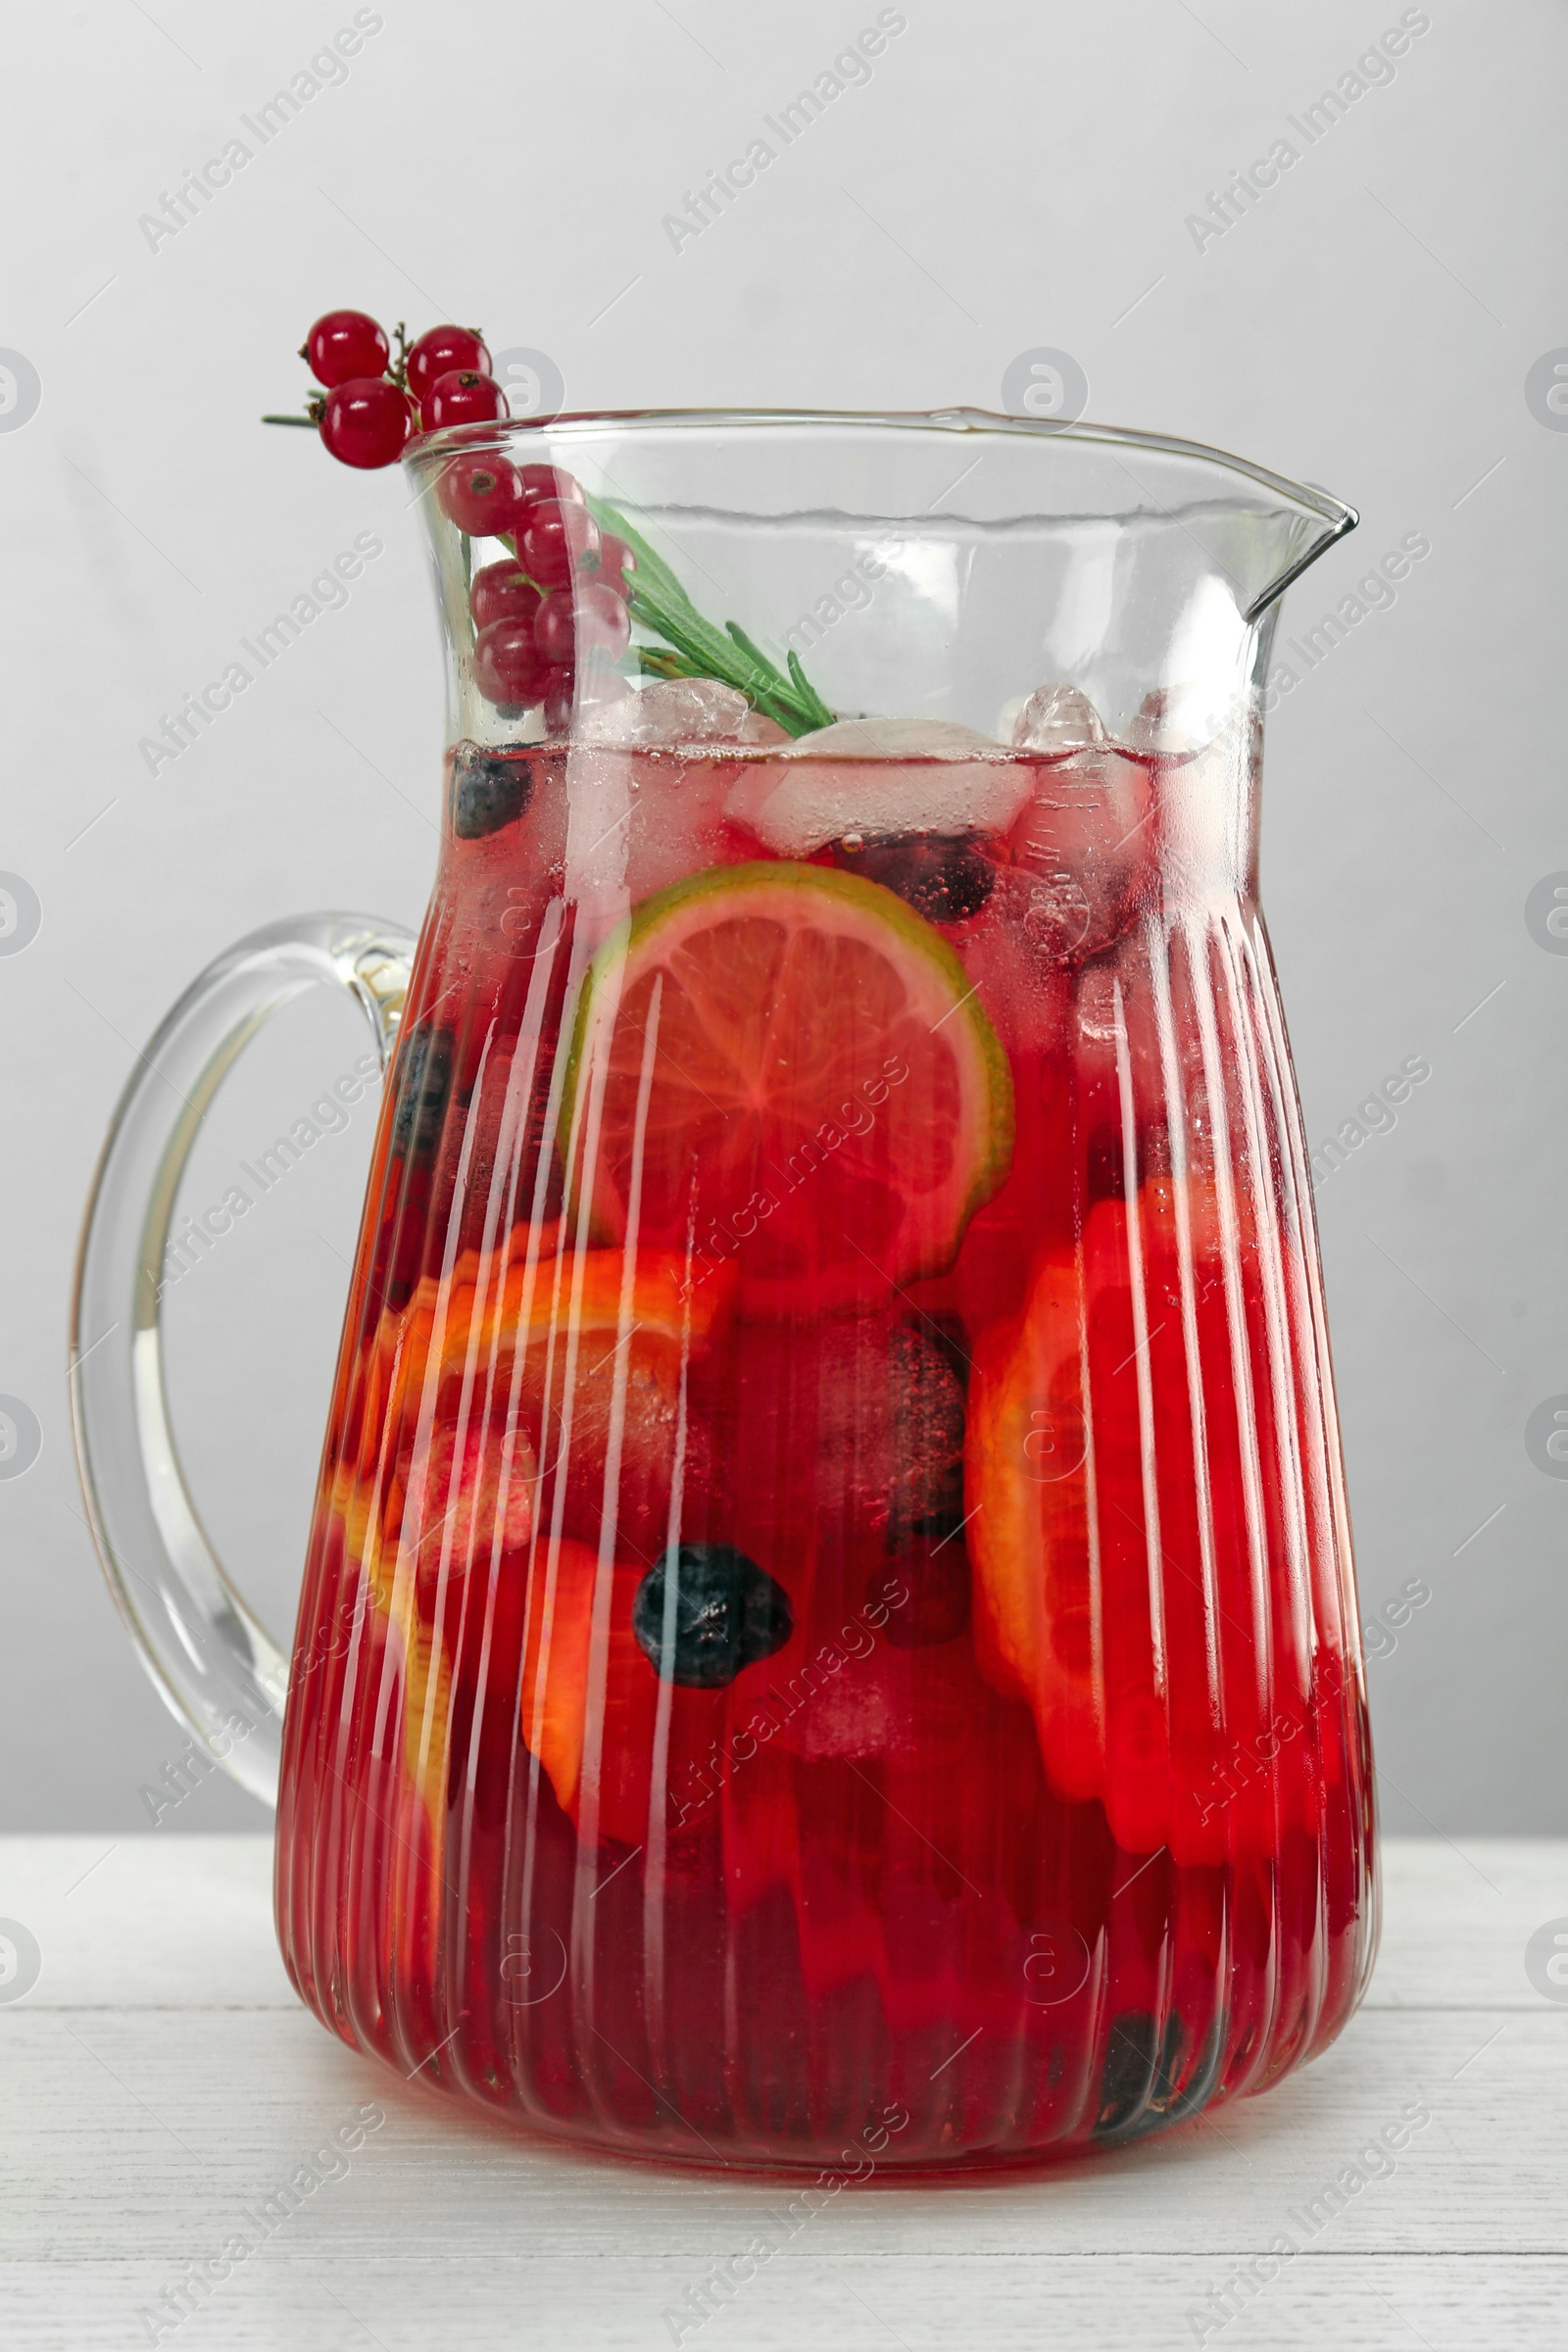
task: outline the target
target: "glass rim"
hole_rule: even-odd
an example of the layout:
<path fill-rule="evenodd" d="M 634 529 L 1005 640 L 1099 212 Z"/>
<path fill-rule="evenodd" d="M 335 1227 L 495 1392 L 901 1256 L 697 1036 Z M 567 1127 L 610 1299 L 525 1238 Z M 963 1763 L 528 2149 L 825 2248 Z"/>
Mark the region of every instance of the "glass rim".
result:
<path fill-rule="evenodd" d="M 777 408 L 566 410 L 550 416 L 511 417 L 447 427 L 414 437 L 403 454 L 402 464 L 416 474 L 426 474 L 439 463 L 467 453 L 525 446 L 529 436 L 553 436 L 584 443 L 605 429 L 693 432 L 743 429 L 761 431 L 813 426 L 1086 444 L 1140 452 L 1208 466 L 1266 490 L 1329 525 L 1327 536 L 1316 543 L 1314 556 L 1358 525 L 1358 510 L 1317 485 L 1305 483 L 1217 447 L 1176 436 L 1078 419 L 1058 423 L 960 406 L 931 411 L 845 411 Z"/>

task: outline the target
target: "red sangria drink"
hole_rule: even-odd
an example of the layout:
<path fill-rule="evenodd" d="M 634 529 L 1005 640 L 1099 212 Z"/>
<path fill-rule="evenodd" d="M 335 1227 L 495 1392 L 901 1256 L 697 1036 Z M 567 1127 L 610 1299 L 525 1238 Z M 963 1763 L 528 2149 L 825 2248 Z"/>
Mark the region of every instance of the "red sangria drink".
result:
<path fill-rule="evenodd" d="M 321 441 L 350 465 L 404 463 L 427 523 L 450 660 L 439 862 L 419 940 L 357 915 L 276 924 L 219 958 L 150 1042 L 109 1140 L 83 1245 L 74 1384 L 86 1494 L 111 1581 L 167 1694 L 216 1741 L 243 1709 L 229 1766 L 279 1805 L 275 1899 L 285 1964 L 306 2003 L 352 2046 L 540 2133 L 659 2160 L 832 2170 L 985 2165 L 1133 2141 L 1269 2084 L 1337 2034 L 1366 1982 L 1375 1923 L 1373 1780 L 1307 1156 L 1256 884 L 1262 720 L 1280 592 L 1355 519 L 1339 501 L 1206 449 L 1104 428 L 987 416 L 620 416 L 514 424 L 470 329 L 392 340 L 361 313 L 338 313 L 307 338 Z M 387 1078 L 341 1345 L 292 1657 L 273 1647 L 213 1556 L 181 1481 L 163 1397 L 156 1273 L 199 1104 L 271 1007 L 318 980 L 350 988 L 373 1019 Z"/>
<path fill-rule="evenodd" d="M 602 712 L 577 746 L 453 755 L 441 877 L 411 991 L 331 1420 L 287 1732 L 279 1887 L 286 1954 L 303 1993 L 348 2039 L 546 2129 L 664 2156 L 826 2163 L 889 2118 L 888 2163 L 930 2164 L 1136 2137 L 1267 2081 L 1336 2034 L 1363 1963 L 1369 1794 L 1331 1403 L 1314 1368 L 1321 1307 L 1279 1012 L 1254 922 L 1217 911 L 1163 849 L 1244 780 L 1245 727 L 1188 757 L 1112 747 L 1081 695 L 1036 695 L 1008 747 L 934 722 L 841 722 L 792 743 L 720 686 L 655 685 Z M 573 824 L 623 806 L 620 920 L 563 890 Z"/>

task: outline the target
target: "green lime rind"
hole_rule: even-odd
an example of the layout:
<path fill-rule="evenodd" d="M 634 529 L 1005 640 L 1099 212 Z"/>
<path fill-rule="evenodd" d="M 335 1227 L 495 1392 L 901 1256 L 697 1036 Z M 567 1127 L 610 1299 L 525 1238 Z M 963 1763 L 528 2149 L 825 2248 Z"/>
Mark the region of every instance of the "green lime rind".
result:
<path fill-rule="evenodd" d="M 578 1088 L 602 1004 L 619 1004 L 620 983 L 651 940 L 681 929 L 680 916 L 727 901 L 738 908 L 750 897 L 769 891 L 807 892 L 861 916 L 869 932 L 897 942 L 940 983 L 947 1001 L 931 1027 L 950 1026 L 966 1044 L 982 1116 L 972 1126 L 985 1132 L 984 1146 L 978 1142 L 969 1189 L 956 1212 L 946 1265 L 952 1263 L 971 1217 L 1000 1188 L 1010 1170 L 1015 1137 L 1014 1094 L 1008 1057 L 959 958 L 948 941 L 898 895 L 884 886 L 834 868 L 784 860 L 761 860 L 694 874 L 640 903 L 601 945 L 583 975 L 559 1112 L 558 1142 L 569 1177 L 574 1214 L 581 1182 L 581 1166 L 574 1166 L 571 1140 Z M 906 1269 L 901 1279 L 917 1279 L 944 1270 L 942 1265 Z"/>

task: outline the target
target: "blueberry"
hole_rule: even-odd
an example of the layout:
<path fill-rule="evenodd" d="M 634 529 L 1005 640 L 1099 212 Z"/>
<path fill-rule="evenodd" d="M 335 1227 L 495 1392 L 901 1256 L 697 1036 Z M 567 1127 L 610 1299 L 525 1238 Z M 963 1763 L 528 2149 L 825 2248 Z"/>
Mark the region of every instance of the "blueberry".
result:
<path fill-rule="evenodd" d="M 1172 2095 L 1183 2039 L 1181 2022 L 1173 2015 L 1168 2018 L 1162 2037 L 1152 2014 L 1132 2009 L 1116 2014 L 1109 2027 L 1100 2088 L 1100 2104 L 1093 2130 L 1097 2138 L 1131 2132 Z"/>
<path fill-rule="evenodd" d="M 455 1041 L 452 1031 L 420 1023 L 408 1034 L 398 1053 L 393 1136 L 394 1149 L 409 1155 L 432 1152 L 439 1139 L 452 1084 Z"/>
<path fill-rule="evenodd" d="M 634 1599 L 632 1625 L 637 1642 L 662 1679 L 689 1688 L 717 1689 L 730 1684 L 742 1669 L 774 1653 L 789 1640 L 795 1627 L 788 1595 L 780 1585 L 755 1562 L 729 1544 L 684 1544 L 673 1547 L 643 1578 Z M 666 1613 L 670 1620 L 666 1647 Z"/>
<path fill-rule="evenodd" d="M 1206 2042 L 1180 2088 L 1181 2067 L 1188 2038 L 1179 2017 L 1169 2016 L 1162 2036 L 1149 2011 L 1122 2011 L 1111 2021 L 1100 2089 L 1100 2107 L 1091 2132 L 1098 2141 L 1127 2142 L 1168 2128 L 1202 2110 L 1218 2085 L 1225 2039 L 1223 2019 L 1215 2019 Z"/>
<path fill-rule="evenodd" d="M 533 789 L 532 765 L 524 756 L 488 751 L 466 742 L 454 753 L 452 776 L 452 824 L 455 837 L 467 840 L 484 837 L 516 820 L 527 808 Z"/>
<path fill-rule="evenodd" d="M 882 838 L 853 850 L 842 842 L 834 846 L 834 862 L 891 889 L 929 921 L 952 924 L 965 920 L 982 910 L 995 888 L 996 868 L 974 835 L 945 836 L 911 834 Z"/>

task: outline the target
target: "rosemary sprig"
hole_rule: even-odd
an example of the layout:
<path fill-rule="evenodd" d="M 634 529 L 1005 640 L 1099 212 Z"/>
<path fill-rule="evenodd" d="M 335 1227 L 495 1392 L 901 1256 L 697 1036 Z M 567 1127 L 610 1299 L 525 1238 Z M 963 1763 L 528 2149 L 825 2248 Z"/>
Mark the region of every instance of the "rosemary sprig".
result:
<path fill-rule="evenodd" d="M 633 649 L 645 673 L 661 677 L 712 678 L 743 693 L 755 708 L 796 737 L 832 723 L 836 715 L 808 681 L 796 652 L 787 655 L 788 674 L 778 668 L 735 621 L 719 630 L 700 613 L 675 573 L 623 514 L 604 500 L 589 495 L 587 503 L 597 524 L 624 539 L 638 561 L 629 582 L 631 618 L 663 644 Z"/>

